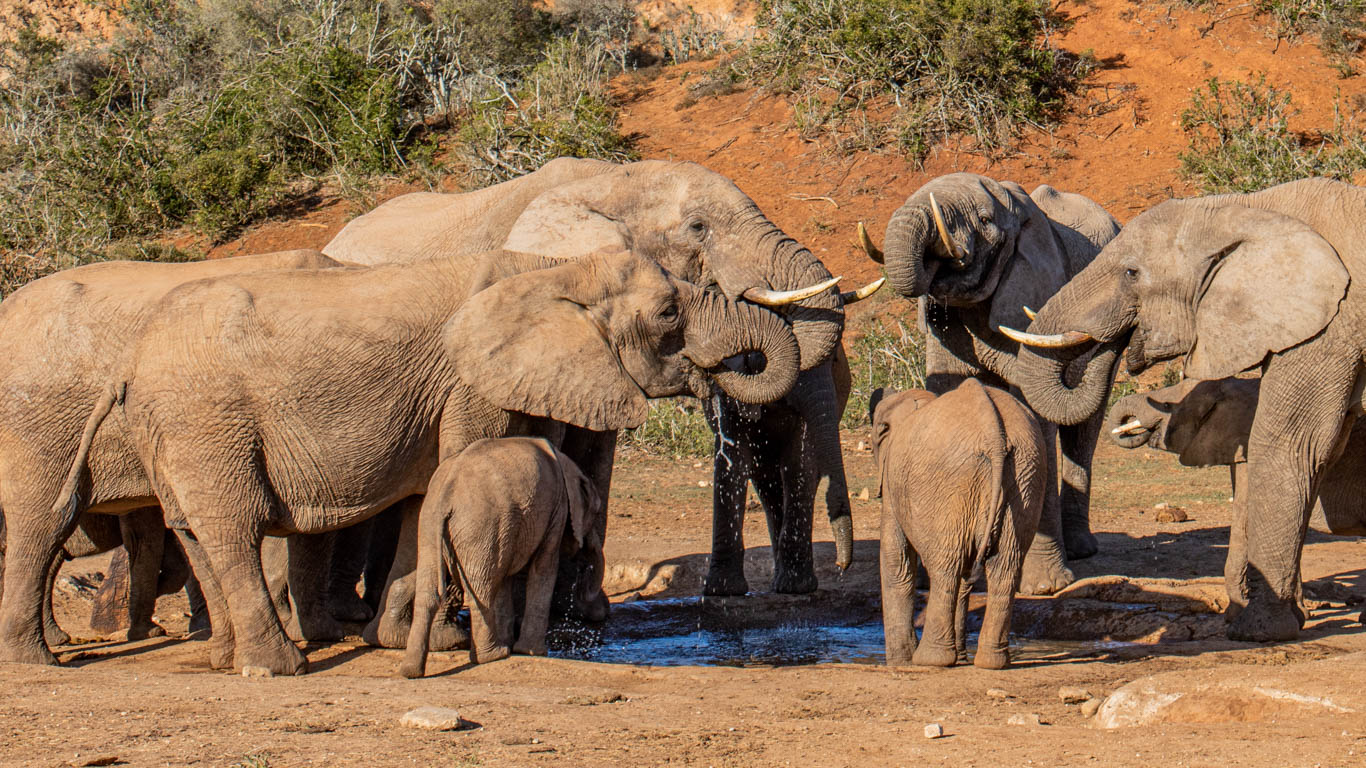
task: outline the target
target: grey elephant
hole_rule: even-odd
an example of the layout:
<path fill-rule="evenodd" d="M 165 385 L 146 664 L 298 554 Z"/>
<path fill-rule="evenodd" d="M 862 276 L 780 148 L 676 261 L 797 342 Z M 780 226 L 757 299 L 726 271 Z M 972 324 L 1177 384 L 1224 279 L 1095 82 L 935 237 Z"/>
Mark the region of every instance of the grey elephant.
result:
<path fill-rule="evenodd" d="M 771 312 L 737 303 L 666 274 L 656 264 L 629 252 L 607 253 L 564 264 L 525 254 L 496 253 L 403 265 L 234 276 L 196 282 L 173 291 L 145 318 L 122 372 L 93 406 L 58 505 L 83 497 L 91 479 L 85 455 L 104 418 L 120 425 L 146 468 L 171 526 L 194 533 L 182 539 L 210 598 L 211 664 L 264 667 L 276 674 L 302 674 L 308 663 L 280 626 L 263 581 L 259 548 L 265 534 L 320 533 L 358 522 L 405 498 L 422 494 L 438 464 L 478 438 L 532 434 L 564 439 L 563 423 L 593 431 L 637 426 L 645 418 L 648 398 L 694 394 L 709 397 L 715 384 L 742 400 L 773 400 L 789 390 L 797 373 L 798 345 L 787 323 Z M 721 361 L 756 349 L 769 363 L 761 374 L 730 372 Z M 601 577 L 580 583 L 600 590 Z M 582 602 L 596 602 L 600 594 L 581 594 Z M 594 520 L 602 539 L 606 521 Z"/>
<path fill-rule="evenodd" d="M 1039 307 L 1088 265 L 1105 244 L 1119 232 L 1119 224 L 1102 207 L 1085 197 L 1041 185 L 1028 195 L 1022 186 L 970 173 L 956 173 L 932 179 L 909 197 L 888 222 L 882 257 L 892 289 L 904 297 L 918 300 L 926 335 L 926 387 L 941 394 L 971 376 L 998 387 L 1019 386 L 1018 344 L 1000 333 L 996 327 L 1024 324 L 1029 307 Z M 1050 449 L 1050 481 L 1042 521 L 1025 568 L 1021 589 L 1027 594 L 1050 594 L 1074 580 L 1066 560 L 1090 557 L 1098 548 L 1089 526 L 1090 466 L 1103 414 L 1077 424 L 1043 425 L 1048 444 L 1061 443 L 1061 473 Z"/>
<path fill-rule="evenodd" d="M 1128 449 L 1144 446 L 1176 454 L 1183 465 L 1196 467 L 1229 466 L 1233 499 L 1229 546 L 1224 576 L 1230 600 L 1230 619 L 1236 615 L 1247 602 L 1246 508 L 1247 502 L 1247 447 L 1259 398 L 1259 379 L 1231 378 L 1209 381 L 1186 379 L 1179 384 L 1122 398 L 1111 407 L 1106 426 L 1114 443 Z M 1325 468 L 1316 493 L 1309 526 L 1329 534 L 1366 536 L 1366 464 L 1366 428 L 1354 426 L 1339 456 Z"/>
<path fill-rule="evenodd" d="M 425 675 L 430 628 L 445 588 L 440 584 L 449 569 L 460 582 L 471 613 L 470 661 L 477 664 L 505 658 L 513 652 L 544 656 L 552 596 L 561 553 L 572 554 L 586 548 L 588 557 L 601 563 L 602 547 L 592 521 L 605 514 L 605 504 L 594 485 L 569 458 L 541 438 L 505 438 L 477 441 L 440 465 L 429 484 L 420 515 L 418 580 L 412 628 L 400 672 L 406 678 Z M 514 611 L 511 578 L 526 569 L 523 617 L 514 643 Z"/>
<path fill-rule="evenodd" d="M 137 454 L 130 448 L 121 424 L 113 421 L 88 444 L 90 471 L 73 503 L 52 509 L 78 448 L 92 403 L 104 392 L 151 307 L 177 286 L 199 279 L 254 271 L 336 267 L 338 263 L 316 251 L 286 252 L 180 264 L 104 262 L 62 271 L 25 285 L 0 303 L 0 468 L 0 507 L 6 522 L 5 590 L 0 607 L 0 660 L 55 664 L 43 637 L 43 606 L 51 597 L 44 591 L 63 545 L 84 515 L 123 515 L 158 506 L 158 501 Z M 155 583 L 162 556 L 140 557 L 142 548 L 133 548 L 130 566 L 135 584 Z M 150 618 L 152 596 L 142 589 L 135 596 L 134 614 Z M 159 534 L 148 539 L 150 550 L 159 550 Z M 140 620 L 134 634 L 146 628 Z"/>
<path fill-rule="evenodd" d="M 1026 406 L 1005 391 L 968 379 L 940 397 L 926 390 L 911 390 L 874 397 L 872 440 L 882 486 L 881 577 L 887 664 L 946 666 L 967 661 L 965 621 L 975 565 L 985 569 L 987 602 L 974 663 L 983 668 L 1000 669 L 1009 665 L 1009 634 L 1014 596 L 1019 587 L 1024 560 L 1039 523 L 1047 480 L 1046 447 L 1038 424 Z M 918 557 L 930 575 L 923 638 L 917 643 L 914 628 L 914 585 Z"/>
<path fill-rule="evenodd" d="M 1366 189 L 1326 179 L 1305 179 L 1244 195 L 1222 195 L 1164 202 L 1135 218 L 1103 252 L 1042 308 L 1026 332 L 1002 328 L 1028 347 L 1018 362 L 1021 389 L 1036 412 L 1060 423 L 1084 423 L 1103 408 L 1111 368 L 1123 350 L 1128 370 L 1136 373 L 1159 361 L 1186 356 L 1185 374 L 1196 379 L 1221 379 L 1260 368 L 1260 393 L 1247 444 L 1248 604 L 1228 626 L 1231 639 L 1261 641 L 1297 638 L 1304 617 L 1295 600 L 1300 554 L 1314 494 L 1361 411 L 1362 364 L 1366 338 L 1366 296 L 1351 277 L 1366 275 Z"/>
<path fill-rule="evenodd" d="M 776 227 L 732 181 L 697 164 L 651 161 L 620 164 L 563 157 L 526 176 L 466 194 L 413 193 L 399 197 L 352 221 L 323 250 L 332 257 L 355 263 L 401 263 L 497 248 L 573 260 L 604 248 L 631 247 L 679 279 L 717 288 L 727 299 L 768 306 L 784 314 L 798 340 L 802 373 L 793 395 L 777 406 L 800 421 L 805 449 L 779 458 L 783 477 L 829 476 L 831 489 L 845 489 L 833 361 L 843 327 L 843 300 L 825 267 L 809 251 Z M 718 456 L 714 494 L 714 545 L 705 591 L 711 594 L 743 594 L 746 589 L 739 533 L 745 504 L 743 476 Z M 809 592 L 817 587 L 809 539 L 816 485 L 794 482 L 772 522 L 782 533 L 776 536 L 774 589 L 781 592 Z M 365 634 L 383 646 L 400 647 L 407 635 L 408 606 L 411 600 L 412 546 L 404 546 L 397 560 L 389 598 Z M 616 434 L 571 433 L 564 448 L 608 496 Z M 827 500 L 838 551 L 847 560 L 853 551 L 847 492 L 830 490 Z M 735 401 L 722 397 L 712 404 L 732 424 L 746 415 Z M 587 618 L 605 617 L 605 602 Z"/>

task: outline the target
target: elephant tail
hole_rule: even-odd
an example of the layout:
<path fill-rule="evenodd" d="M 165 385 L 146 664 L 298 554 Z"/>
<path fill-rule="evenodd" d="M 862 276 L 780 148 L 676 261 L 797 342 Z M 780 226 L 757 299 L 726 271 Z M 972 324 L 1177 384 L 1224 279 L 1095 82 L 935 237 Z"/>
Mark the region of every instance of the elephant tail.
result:
<path fill-rule="evenodd" d="M 87 420 L 76 455 L 64 483 L 52 508 L 53 515 L 69 522 L 75 515 L 80 505 L 79 485 L 82 474 L 86 471 L 90 450 L 95 436 L 100 426 L 115 404 L 123 401 L 126 389 L 126 382 L 119 382 L 108 387 L 100 397 Z"/>
<path fill-rule="evenodd" d="M 987 559 L 995 554 L 1005 520 L 1007 503 L 1005 484 L 1005 474 L 1009 461 L 1012 457 L 1005 438 L 1005 429 L 999 413 L 992 402 L 992 408 L 996 429 L 986 452 L 989 490 L 984 511 L 986 516 L 977 545 L 976 564 L 984 566 Z"/>

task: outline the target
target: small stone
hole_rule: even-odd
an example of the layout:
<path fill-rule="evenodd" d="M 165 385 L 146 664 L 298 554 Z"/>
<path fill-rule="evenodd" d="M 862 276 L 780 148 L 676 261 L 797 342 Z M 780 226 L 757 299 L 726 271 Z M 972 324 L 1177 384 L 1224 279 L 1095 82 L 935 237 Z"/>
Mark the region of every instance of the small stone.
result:
<path fill-rule="evenodd" d="M 272 671 L 268 668 L 259 666 L 244 666 L 242 669 L 242 676 L 249 678 L 270 678 L 274 676 Z"/>
<path fill-rule="evenodd" d="M 995 688 L 991 688 L 986 691 L 986 695 L 991 698 L 1000 699 L 1006 699 L 1011 698 L 1011 694 L 1003 689 Z"/>
<path fill-rule="evenodd" d="M 1025 714 L 1017 714 L 1010 717 L 1007 722 L 1009 725 L 1028 726 L 1040 726 L 1044 724 L 1040 717 L 1037 713 L 1029 713 Z"/>
<path fill-rule="evenodd" d="M 863 452 L 867 450 L 867 445 L 865 441 L 861 440 L 857 442 L 856 448 L 859 452 Z"/>
<path fill-rule="evenodd" d="M 1099 710 L 1105 700 L 1101 698 L 1092 698 L 1082 703 L 1080 709 L 1082 715 L 1086 718 L 1093 718 Z"/>
<path fill-rule="evenodd" d="M 707 487 L 707 482 L 705 481 L 698 481 L 697 486 L 703 488 Z"/>
<path fill-rule="evenodd" d="M 1091 699 L 1092 695 L 1088 690 L 1078 687 L 1065 687 L 1059 689 L 1058 695 L 1063 704 L 1079 704 Z"/>
<path fill-rule="evenodd" d="M 400 720 L 401 726 L 439 731 L 454 730 L 460 727 L 461 721 L 458 711 L 454 709 L 430 706 L 423 706 L 405 713 Z"/>
<path fill-rule="evenodd" d="M 936 739 L 942 737 L 944 734 L 942 726 L 937 723 L 932 723 L 924 726 L 924 736 L 928 739 Z"/>
<path fill-rule="evenodd" d="M 1176 522 L 1185 522 L 1189 520 L 1189 516 L 1186 511 L 1182 508 L 1163 502 L 1154 507 L 1156 521 L 1169 523 Z"/>
<path fill-rule="evenodd" d="M 858 495 L 858 499 L 861 500 L 866 501 L 870 499 L 870 492 L 867 487 L 863 487 L 860 491 Z"/>

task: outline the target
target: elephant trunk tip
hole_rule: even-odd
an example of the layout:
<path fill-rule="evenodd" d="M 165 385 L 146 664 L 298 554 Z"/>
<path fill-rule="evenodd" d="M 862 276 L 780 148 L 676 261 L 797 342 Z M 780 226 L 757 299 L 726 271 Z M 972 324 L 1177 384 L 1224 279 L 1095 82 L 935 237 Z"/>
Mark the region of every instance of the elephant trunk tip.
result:
<path fill-rule="evenodd" d="M 853 545 L 852 516 L 847 512 L 830 520 L 836 547 L 836 555 L 835 564 L 841 573 L 845 572 L 853 562 Z"/>

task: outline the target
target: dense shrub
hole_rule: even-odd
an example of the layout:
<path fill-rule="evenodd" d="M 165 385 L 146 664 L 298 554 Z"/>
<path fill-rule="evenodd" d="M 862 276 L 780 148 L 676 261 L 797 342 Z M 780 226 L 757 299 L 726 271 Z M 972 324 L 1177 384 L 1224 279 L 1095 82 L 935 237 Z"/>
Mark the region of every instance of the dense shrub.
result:
<path fill-rule="evenodd" d="M 711 457 L 714 447 L 714 437 L 707 423 L 700 401 L 694 398 L 682 397 L 650 401 L 647 419 L 640 427 L 622 432 L 620 438 L 623 445 L 629 445 L 653 454 L 675 458 L 690 458 Z"/>
<path fill-rule="evenodd" d="M 925 387 L 925 355 L 923 335 L 899 320 L 889 323 L 879 318 L 873 318 L 847 348 L 852 380 L 852 386 L 842 423 L 847 430 L 865 427 L 869 424 L 869 402 L 873 391 L 879 388 L 890 388 L 897 391 Z"/>

